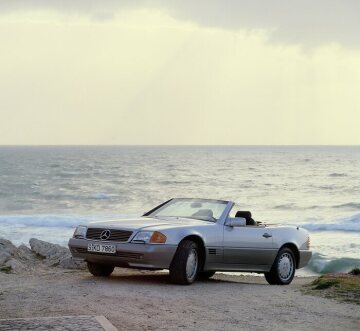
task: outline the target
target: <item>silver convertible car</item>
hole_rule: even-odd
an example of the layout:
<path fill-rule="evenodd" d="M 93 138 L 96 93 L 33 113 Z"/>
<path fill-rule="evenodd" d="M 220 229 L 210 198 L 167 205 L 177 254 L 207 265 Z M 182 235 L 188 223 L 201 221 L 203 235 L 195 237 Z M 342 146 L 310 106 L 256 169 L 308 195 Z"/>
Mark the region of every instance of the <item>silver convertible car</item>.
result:
<path fill-rule="evenodd" d="M 191 284 L 197 279 L 206 279 L 212 277 L 216 271 L 233 271 L 264 273 L 266 279 L 269 284 L 287 285 L 291 283 L 296 269 L 304 267 L 311 257 L 309 233 L 305 230 L 294 226 L 265 225 L 253 220 L 249 211 L 242 211 L 231 201 L 203 199 L 175 198 L 161 204 L 138 218 L 130 219 L 120 219 L 94 222 L 86 226 L 79 224 L 69 242 L 69 247 L 74 258 L 85 260 L 91 273 L 95 276 L 109 276 L 116 267 L 121 267 L 154 270 L 169 269 L 172 282 L 179 284 Z"/>

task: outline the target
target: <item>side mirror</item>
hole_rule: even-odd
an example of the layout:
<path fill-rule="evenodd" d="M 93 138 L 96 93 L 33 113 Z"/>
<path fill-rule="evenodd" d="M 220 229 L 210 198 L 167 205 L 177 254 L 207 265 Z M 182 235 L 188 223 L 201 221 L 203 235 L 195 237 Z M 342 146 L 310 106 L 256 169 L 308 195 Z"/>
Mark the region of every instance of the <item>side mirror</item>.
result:
<path fill-rule="evenodd" d="M 226 226 L 233 227 L 237 227 L 246 226 L 246 219 L 241 217 L 230 218 L 230 217 L 226 220 L 225 224 Z"/>

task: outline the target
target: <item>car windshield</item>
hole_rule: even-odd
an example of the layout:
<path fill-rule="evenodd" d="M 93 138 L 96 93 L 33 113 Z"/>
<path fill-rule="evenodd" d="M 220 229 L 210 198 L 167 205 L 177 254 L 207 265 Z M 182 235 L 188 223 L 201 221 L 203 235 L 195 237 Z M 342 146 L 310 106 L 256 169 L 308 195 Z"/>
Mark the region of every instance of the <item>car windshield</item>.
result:
<path fill-rule="evenodd" d="M 215 200 L 195 199 L 174 199 L 169 202 L 163 206 L 151 213 L 149 216 L 164 217 L 178 217 L 198 219 L 200 220 L 216 222 L 220 217 L 224 211 L 227 205 L 226 201 Z"/>

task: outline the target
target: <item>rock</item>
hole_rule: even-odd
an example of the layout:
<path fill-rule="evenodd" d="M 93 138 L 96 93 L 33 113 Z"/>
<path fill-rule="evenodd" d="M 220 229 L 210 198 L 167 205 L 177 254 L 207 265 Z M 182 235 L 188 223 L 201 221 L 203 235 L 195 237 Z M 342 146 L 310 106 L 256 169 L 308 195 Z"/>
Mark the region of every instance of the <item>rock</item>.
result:
<path fill-rule="evenodd" d="M 72 256 L 69 250 L 65 247 L 47 242 L 33 238 L 29 240 L 31 250 L 44 260 L 44 264 L 45 263 L 50 266 L 59 266 L 68 269 L 85 269 L 85 263 L 81 261 L 77 261 L 73 260 Z"/>
<path fill-rule="evenodd" d="M 0 252 L 4 252 L 4 251 L 10 254 L 10 255 L 14 255 L 17 251 L 17 247 L 11 243 L 11 241 L 4 239 L 0 238 Z"/>
<path fill-rule="evenodd" d="M 6 262 L 12 258 L 12 256 L 16 254 L 17 250 L 16 246 L 15 246 L 8 240 L 4 239 L 0 239 L 0 266 L 1 266 L 5 265 Z"/>
<path fill-rule="evenodd" d="M 86 267 L 86 266 L 85 262 L 77 260 L 74 260 L 71 256 L 61 260 L 59 266 L 65 269 L 85 269 Z"/>
<path fill-rule="evenodd" d="M 23 260 L 27 261 L 32 262 L 35 260 L 35 257 L 33 253 L 30 248 L 29 248 L 25 245 L 21 244 L 18 248 L 17 254 L 20 259 Z"/>
<path fill-rule="evenodd" d="M 26 266 L 17 260 L 13 258 L 12 258 L 5 263 L 5 267 L 9 267 L 11 270 L 11 272 L 18 273 L 20 273 L 26 270 L 27 268 Z"/>
<path fill-rule="evenodd" d="M 11 257 L 11 254 L 6 251 L 0 251 L 0 266 L 4 265 Z"/>
<path fill-rule="evenodd" d="M 31 250 L 38 255 L 43 258 L 50 259 L 57 259 L 62 256 L 65 255 L 70 254 L 68 249 L 64 247 L 57 244 L 54 244 L 40 240 L 33 238 L 29 241 L 31 249 Z"/>
<path fill-rule="evenodd" d="M 44 266 L 58 266 L 67 269 L 85 269 L 86 265 L 84 262 L 73 259 L 69 249 L 59 245 L 32 238 L 30 241 L 30 245 L 31 249 L 24 245 L 20 245 L 18 248 L 8 240 L 4 239 L 0 239 L 0 271 L 7 272 L 13 272 L 18 273 L 26 271 L 34 270 L 38 267 Z"/>

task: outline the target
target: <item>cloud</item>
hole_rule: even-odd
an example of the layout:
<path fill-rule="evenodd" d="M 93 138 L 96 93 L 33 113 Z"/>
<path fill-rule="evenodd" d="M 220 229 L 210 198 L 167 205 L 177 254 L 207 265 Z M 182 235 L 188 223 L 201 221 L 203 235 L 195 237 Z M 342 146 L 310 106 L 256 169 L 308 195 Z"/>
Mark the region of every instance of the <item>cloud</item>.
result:
<path fill-rule="evenodd" d="M 146 8 L 163 10 L 178 19 L 195 22 L 200 25 L 228 29 L 263 29 L 268 30 L 270 40 L 285 43 L 292 43 L 313 46 L 332 43 L 337 43 L 350 47 L 358 47 L 360 43 L 360 21 L 357 16 L 360 11 L 360 0 L 273 0 L 187 0 L 176 1 L 156 0 L 125 0 L 121 1 L 111 0 L 18 0 L 0 2 L 0 12 L 7 12 L 37 10 L 54 10 L 69 14 L 80 14 L 89 15 L 96 20 L 111 19 L 117 12 L 130 9 Z"/>
<path fill-rule="evenodd" d="M 360 2 L 356 0 L 300 0 L 296 1 L 290 0 L 270 0 L 266 1 L 250 0 L 225 0 L 219 1 L 211 0 L 191 1 L 185 0 L 174 4 L 171 13 L 179 18 L 193 20 L 201 24 L 209 26 L 217 26 L 230 29 L 264 29 L 271 30 L 270 38 L 277 41 L 312 45 L 331 43 L 339 43 L 347 45 L 356 45 L 360 43 L 360 22 L 358 13 L 360 12 Z"/>

